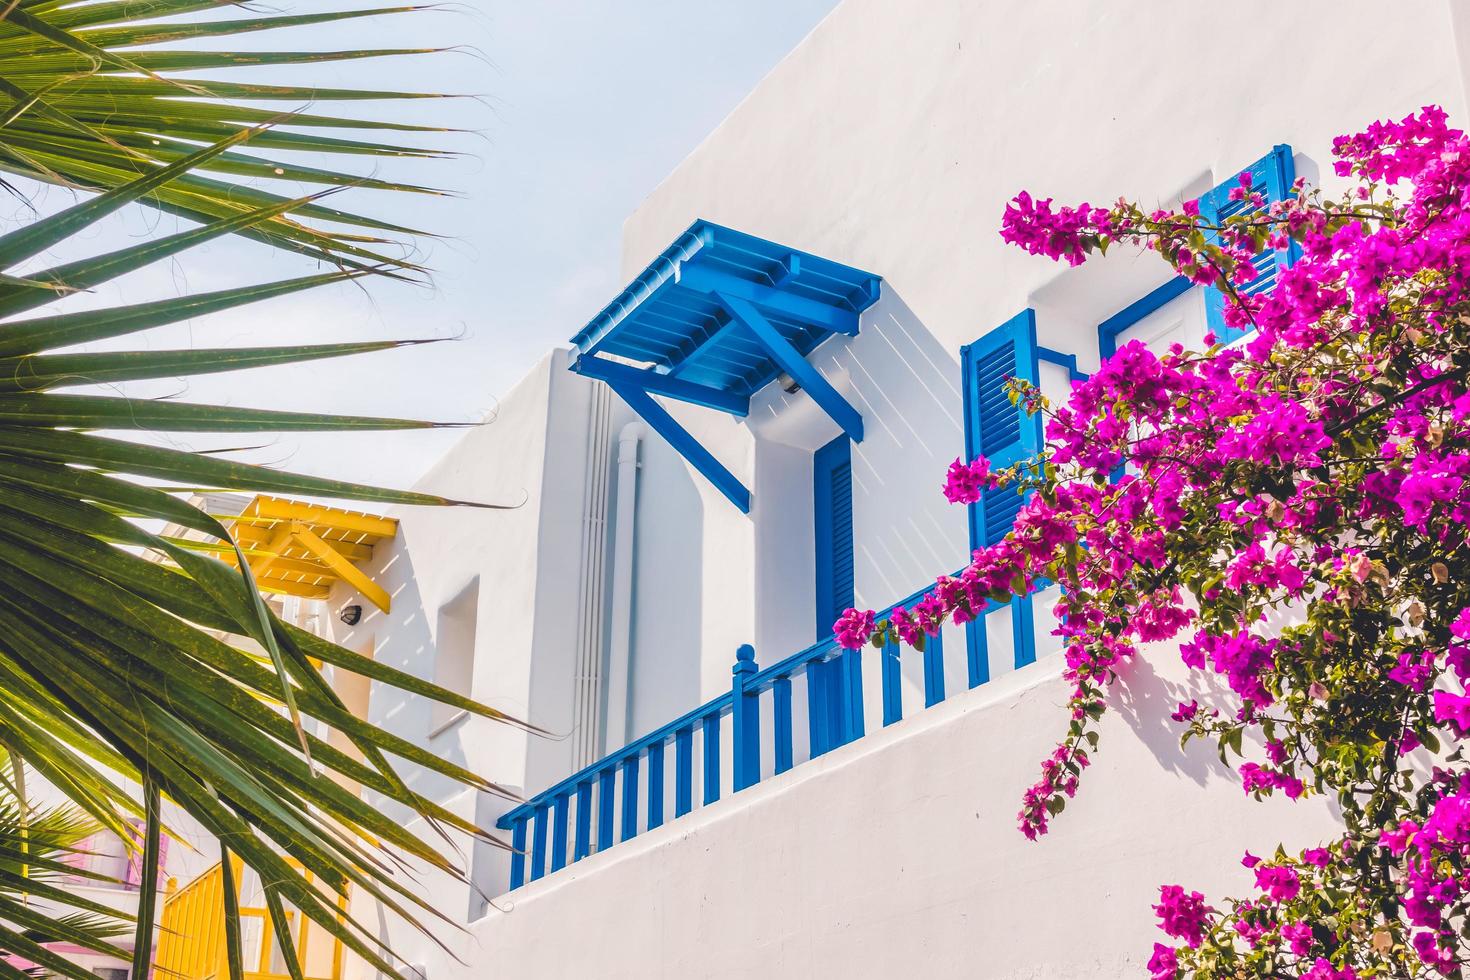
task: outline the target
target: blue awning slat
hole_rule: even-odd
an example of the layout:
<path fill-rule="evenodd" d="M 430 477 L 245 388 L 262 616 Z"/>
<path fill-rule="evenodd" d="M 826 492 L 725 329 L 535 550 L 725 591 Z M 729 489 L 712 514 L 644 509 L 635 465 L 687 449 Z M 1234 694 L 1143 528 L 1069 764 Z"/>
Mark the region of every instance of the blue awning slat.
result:
<path fill-rule="evenodd" d="M 764 269 L 752 269 L 720 256 L 711 256 L 705 261 L 709 266 L 737 273 L 745 273 L 744 277 L 770 286 L 780 281 L 782 289 L 789 292 L 855 312 L 870 304 L 854 299 L 854 293 L 860 290 L 864 282 L 802 267 L 796 274 L 787 276 L 784 262 Z"/>
<path fill-rule="evenodd" d="M 789 284 L 787 288 L 794 293 L 834 305 L 839 305 L 855 311 L 860 308 L 859 303 L 853 297 L 855 285 L 848 282 L 833 281 L 830 288 L 826 285 L 803 279 Z M 861 308 L 866 308 L 867 303 L 862 303 Z"/>
<path fill-rule="evenodd" d="M 768 261 L 762 262 L 741 262 L 742 255 L 713 255 L 707 261 L 711 266 L 725 270 L 768 286 L 772 286 L 787 277 L 787 267 L 785 263 Z"/>
<path fill-rule="evenodd" d="M 679 352 L 687 347 L 691 334 L 690 328 L 671 317 L 654 320 L 640 321 L 635 328 L 625 331 L 620 338 L 618 346 L 630 342 L 637 342 L 647 345 L 655 345 L 666 349 L 671 356 L 677 356 Z M 710 327 L 698 328 L 701 336 L 712 329 L 715 321 L 711 320 Z"/>
<path fill-rule="evenodd" d="M 616 353 L 620 356 L 643 361 L 655 361 L 667 359 L 672 352 L 667 344 L 660 344 L 655 338 L 643 337 L 626 337 L 622 339 Z"/>

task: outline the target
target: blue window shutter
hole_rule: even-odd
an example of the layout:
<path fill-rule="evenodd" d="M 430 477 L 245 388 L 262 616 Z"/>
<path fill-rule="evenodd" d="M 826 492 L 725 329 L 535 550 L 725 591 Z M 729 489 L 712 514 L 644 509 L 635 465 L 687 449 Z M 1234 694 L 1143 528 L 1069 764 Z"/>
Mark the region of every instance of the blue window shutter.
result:
<path fill-rule="evenodd" d="M 961 350 L 965 428 L 965 458 L 969 460 L 984 454 L 997 470 L 1039 453 L 1042 439 L 1041 416 L 1027 416 L 1023 407 L 1011 403 L 1006 380 L 1013 377 L 1038 385 L 1039 375 L 1034 310 L 1027 309 Z M 996 543 L 1008 533 L 1024 498 L 1009 487 L 986 491 L 978 503 L 970 507 L 970 543 L 972 549 Z"/>
<path fill-rule="evenodd" d="M 1252 189 L 1262 192 L 1268 204 L 1284 199 L 1295 180 L 1291 147 L 1277 144 L 1273 150 L 1248 168 L 1252 176 Z M 1243 169 L 1231 173 L 1228 179 L 1202 196 L 1199 201 L 1201 216 L 1214 225 L 1233 215 L 1250 213 L 1251 209 L 1242 201 L 1230 201 L 1229 194 L 1231 188 L 1238 186 L 1238 178 Z M 1295 261 L 1297 248 L 1283 250 L 1266 249 L 1255 258 L 1258 277 L 1243 287 L 1240 292 L 1251 295 L 1269 292 L 1274 287 L 1280 272 Z M 1228 343 L 1245 335 L 1247 331 L 1226 326 L 1223 316 L 1224 295 L 1219 288 L 1211 286 L 1206 290 L 1207 327 L 1221 343 Z"/>
<path fill-rule="evenodd" d="M 844 434 L 816 451 L 813 462 L 814 478 L 814 503 L 817 639 L 822 640 L 832 636 L 832 626 L 843 611 L 854 604 L 854 562 L 851 447 L 850 439 Z"/>

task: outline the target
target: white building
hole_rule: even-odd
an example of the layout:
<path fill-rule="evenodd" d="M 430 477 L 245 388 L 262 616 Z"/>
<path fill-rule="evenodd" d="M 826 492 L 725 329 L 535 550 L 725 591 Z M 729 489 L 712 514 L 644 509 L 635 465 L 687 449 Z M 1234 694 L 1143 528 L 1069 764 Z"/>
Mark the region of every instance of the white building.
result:
<path fill-rule="evenodd" d="M 340 641 L 565 735 L 543 740 L 375 687 L 367 701 L 369 718 L 531 798 L 519 811 L 416 776 L 416 788 L 488 823 L 500 818 L 526 853 L 513 864 L 488 848 L 472 857 L 489 902 L 447 882 L 425 882 L 467 929 L 435 942 L 385 920 L 384 936 L 430 977 L 1071 977 L 1137 974 L 1156 937 L 1149 906 L 1160 883 L 1181 881 L 1217 897 L 1247 889 L 1241 851 L 1312 842 L 1332 832 L 1326 804 L 1252 803 L 1206 745 L 1182 753 L 1167 715 L 1179 699 L 1202 694 L 1168 648 L 1140 659 L 1079 796 L 1044 842 L 1029 845 L 1015 829 L 1020 796 L 1066 724 L 1045 593 L 1027 615 L 1002 607 L 974 634 L 947 629 L 941 655 L 905 650 L 886 683 L 881 651 L 825 662 L 827 625 L 845 603 L 882 610 L 965 563 L 972 536 L 1004 533 L 1007 502 L 996 498 L 971 526 L 938 492 L 948 462 L 968 452 L 1024 453 L 1035 430 L 985 397 L 1012 371 L 1058 394 L 1118 339 L 1198 343 L 1211 316 L 1208 290 L 1176 287 L 1158 258 L 1118 255 L 1071 270 L 1004 246 L 997 233 L 1003 203 L 1021 188 L 1068 203 L 1128 197 L 1165 203 L 1207 195 L 1248 167 L 1278 196 L 1294 175 L 1329 180 L 1331 137 L 1436 102 L 1466 120 L 1467 12 L 1449 0 L 1385 7 L 1367 2 L 1050 4 L 971 0 L 845 0 L 627 220 L 623 271 L 631 286 L 505 396 L 495 422 L 473 431 L 423 479 L 426 490 L 522 507 L 511 511 L 403 510 L 393 546 L 379 546 L 370 574 L 392 594 L 391 613 L 376 612 L 340 585 L 325 618 Z M 732 664 L 746 643 L 760 669 L 784 662 L 788 679 L 742 672 L 759 693 L 731 710 Z M 350 628 L 334 614 L 350 604 L 367 612 Z"/>

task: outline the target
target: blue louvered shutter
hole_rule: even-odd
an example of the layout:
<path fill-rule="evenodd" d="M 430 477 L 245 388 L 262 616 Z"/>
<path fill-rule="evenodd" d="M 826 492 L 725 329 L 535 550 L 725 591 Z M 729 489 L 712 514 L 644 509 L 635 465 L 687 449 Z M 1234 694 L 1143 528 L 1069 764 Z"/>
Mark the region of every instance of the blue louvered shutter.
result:
<path fill-rule="evenodd" d="M 1042 440 L 1041 416 L 1027 416 L 1023 408 L 1010 402 L 1007 380 L 1013 377 L 1035 384 L 1039 383 L 1034 311 L 1029 308 L 961 350 L 962 361 L 966 460 L 984 454 L 996 470 L 1038 454 Z M 1024 498 L 1011 487 L 987 490 L 978 504 L 969 507 L 971 549 L 999 542 L 1011 528 Z"/>
<path fill-rule="evenodd" d="M 1295 180 L 1291 148 L 1286 145 L 1276 145 L 1272 151 L 1249 167 L 1252 177 L 1252 188 L 1263 193 L 1268 204 L 1284 199 Z M 1238 176 L 1244 170 L 1236 170 L 1226 181 L 1200 197 L 1200 215 L 1212 224 L 1218 224 L 1232 215 L 1249 214 L 1255 210 L 1243 201 L 1229 200 L 1230 190 L 1238 185 Z M 1258 277 L 1240 290 L 1249 295 L 1265 293 L 1273 289 L 1281 271 L 1295 260 L 1296 247 L 1285 250 L 1266 249 L 1255 258 Z M 1246 331 L 1226 326 L 1223 316 L 1224 295 L 1217 287 L 1209 287 L 1206 292 L 1207 326 L 1220 343 L 1228 343 L 1245 335 Z"/>
<path fill-rule="evenodd" d="M 817 639 L 826 639 L 832 635 L 832 625 L 843 611 L 854 604 L 854 562 L 851 447 L 848 436 L 844 435 L 816 451 L 814 458 L 814 503 Z"/>

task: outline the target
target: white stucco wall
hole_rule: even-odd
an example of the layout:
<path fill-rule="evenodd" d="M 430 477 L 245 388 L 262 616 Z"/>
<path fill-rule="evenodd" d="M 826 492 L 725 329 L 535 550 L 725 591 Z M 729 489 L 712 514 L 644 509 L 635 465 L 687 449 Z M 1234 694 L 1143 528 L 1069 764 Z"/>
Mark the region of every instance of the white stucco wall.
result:
<path fill-rule="evenodd" d="M 473 676 L 467 693 L 480 701 L 550 731 L 556 738 L 530 738 L 510 727 L 471 716 L 436 732 L 429 701 L 373 683 L 368 718 L 498 783 L 534 792 L 570 770 L 577 608 L 591 383 L 567 371 L 567 351 L 550 352 L 502 401 L 490 422 L 473 429 L 421 480 L 418 489 L 470 502 L 513 505 L 508 509 L 413 507 L 389 511 L 399 522 L 397 538 L 379 545 L 365 570 L 392 595 L 392 611 L 381 613 L 345 585 L 336 587 L 324 623 L 338 642 L 421 677 L 434 678 L 439 611 L 475 583 L 477 590 Z M 410 786 L 442 802 L 458 790 L 450 781 L 411 767 L 406 770 Z M 336 614 L 347 603 L 363 604 L 363 617 L 355 627 L 343 626 Z M 621 407 L 610 422 L 615 427 L 632 415 Z M 473 813 L 472 800 L 455 804 Z"/>
<path fill-rule="evenodd" d="M 647 200 L 626 224 L 624 270 L 630 277 L 698 217 L 882 274 L 885 288 L 856 338 L 827 341 L 810 360 L 863 414 L 868 437 L 853 450 L 857 602 L 880 608 L 965 561 L 965 516 L 938 493 L 946 465 L 963 451 L 958 349 L 1027 307 L 1036 308 L 1040 342 L 1097 366 L 1097 324 L 1169 277 L 1156 258 L 1118 255 L 1071 270 L 1003 246 L 996 231 L 1005 200 L 1023 187 L 1060 201 L 1179 200 L 1219 183 L 1281 142 L 1294 147 L 1297 172 L 1314 180 L 1327 166 L 1331 137 L 1435 101 L 1465 120 L 1464 17 L 1443 0 L 1400 6 L 1390 19 L 1370 0 L 1243 0 L 1225 7 L 1158 0 L 1066 6 L 1007 0 L 845 0 Z M 1136 973 L 1155 936 L 1148 907 L 1160 882 L 1178 881 L 1216 895 L 1247 888 L 1239 852 L 1316 841 L 1330 832 L 1333 818 L 1321 803 L 1256 805 L 1203 745 L 1181 754 L 1168 711 L 1196 693 L 1169 648 L 1138 662 L 1081 795 L 1043 844 L 1027 844 L 1014 828 L 1018 799 L 1065 724 L 1055 658 L 1009 673 L 1005 623 L 994 622 L 991 684 L 965 692 L 961 634 L 947 633 L 949 702 L 921 712 L 917 656 L 905 657 L 907 720 L 880 731 L 875 657 L 866 666 L 867 737 L 772 780 L 767 705 L 764 783 L 731 799 L 727 799 L 504 897 L 466 934 L 443 933 L 449 948 L 385 923 L 404 962 L 424 965 L 430 977 L 745 977 L 752 976 L 1097 977 Z M 571 723 L 572 628 L 585 465 L 587 385 L 555 354 L 506 397 L 495 423 L 470 433 L 423 482 L 427 490 L 481 500 L 528 500 L 515 512 L 403 511 L 399 542 L 380 556 L 377 574 L 395 595 L 393 616 L 370 615 L 344 642 L 372 638 L 381 658 L 432 677 L 434 610 L 480 576 L 474 695 L 562 734 Z M 669 409 L 755 493 L 751 514 L 743 516 L 655 434 L 645 433 L 638 479 L 630 730 L 644 733 L 728 688 L 735 647 L 753 641 L 763 665 L 806 646 L 814 636 L 810 453 L 838 432 L 807 396 L 770 387 L 753 399 L 749 420 L 670 403 Z M 429 743 L 485 775 L 535 792 L 570 769 L 569 741 L 533 741 L 472 719 Z M 375 697 L 371 717 L 414 738 L 426 733 L 427 704 Z M 423 884 L 452 918 L 470 904 L 467 889 L 430 876 Z M 496 814 L 463 795 L 445 802 L 488 821 Z M 449 789 L 416 776 L 430 796 Z M 1161 323 L 1198 301 L 1187 296 Z M 805 731 L 798 685 L 796 730 Z"/>

